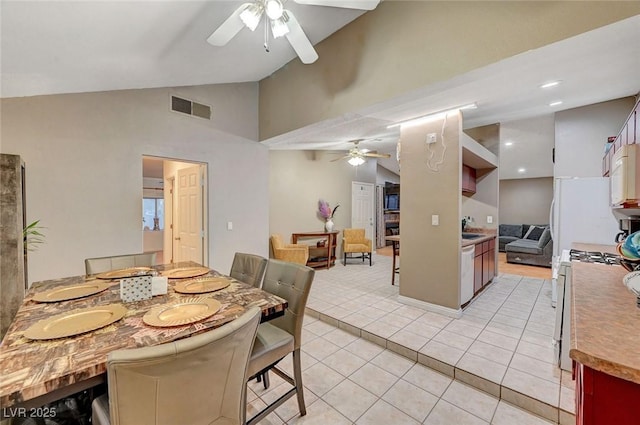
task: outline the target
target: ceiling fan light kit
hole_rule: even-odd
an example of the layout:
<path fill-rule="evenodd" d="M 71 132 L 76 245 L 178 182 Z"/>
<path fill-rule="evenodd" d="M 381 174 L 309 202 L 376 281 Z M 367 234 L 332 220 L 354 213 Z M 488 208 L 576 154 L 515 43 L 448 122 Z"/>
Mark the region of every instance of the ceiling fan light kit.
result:
<path fill-rule="evenodd" d="M 353 157 L 348 160 L 348 162 L 349 164 L 356 167 L 365 163 L 365 161 L 362 157 L 356 156 Z"/>
<path fill-rule="evenodd" d="M 268 53 L 268 29 L 269 25 L 274 39 L 285 36 L 302 62 L 308 64 L 315 62 L 318 58 L 316 51 L 294 15 L 290 11 L 285 9 L 283 4 L 288 0 L 255 0 L 250 3 L 244 3 L 231 14 L 208 38 L 207 42 L 215 46 L 224 46 L 245 27 L 255 32 L 263 16 L 265 16 L 265 49 Z M 353 1 L 337 0 L 293 0 L 294 2 L 305 5 L 324 6 L 355 9 L 372 10 L 377 6 L 380 0 L 357 0 Z"/>
<path fill-rule="evenodd" d="M 344 156 L 333 160 L 330 162 L 340 161 L 338 160 L 346 159 L 349 164 L 356 167 L 365 163 L 366 162 L 365 157 L 380 158 L 390 158 L 390 154 L 382 154 L 371 152 L 367 149 L 359 149 L 358 145 L 361 141 L 368 140 L 366 139 L 356 139 L 348 141 L 351 143 L 354 143 L 355 146 L 349 150 L 349 152 Z M 368 139 L 370 141 L 375 141 L 381 139 Z"/>
<path fill-rule="evenodd" d="M 285 20 L 286 14 L 281 17 L 277 19 L 271 21 L 271 28 L 274 39 L 285 35 L 289 33 L 289 28 L 287 25 Z"/>
<path fill-rule="evenodd" d="M 264 5 L 260 2 L 255 2 L 257 3 L 248 4 L 240 14 L 240 18 L 246 27 L 250 29 L 251 31 L 255 31 L 260 21 L 262 15 L 264 11 Z"/>

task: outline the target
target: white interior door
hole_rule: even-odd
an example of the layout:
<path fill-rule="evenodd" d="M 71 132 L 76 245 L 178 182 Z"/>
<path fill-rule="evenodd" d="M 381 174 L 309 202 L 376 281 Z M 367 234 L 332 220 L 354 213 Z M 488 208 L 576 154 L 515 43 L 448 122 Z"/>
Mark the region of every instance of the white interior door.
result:
<path fill-rule="evenodd" d="M 374 184 L 368 183 L 352 182 L 352 211 L 351 228 L 364 228 L 365 230 L 366 237 L 372 240 L 375 240 L 375 220 L 375 197 Z"/>
<path fill-rule="evenodd" d="M 197 165 L 192 167 L 178 170 L 176 187 L 177 191 L 177 200 L 175 208 L 176 214 L 174 222 L 177 226 L 174 236 L 176 244 L 175 257 L 175 262 L 186 261 L 193 261 L 204 265 L 203 258 L 204 228 L 203 223 L 203 186 L 201 166 Z"/>

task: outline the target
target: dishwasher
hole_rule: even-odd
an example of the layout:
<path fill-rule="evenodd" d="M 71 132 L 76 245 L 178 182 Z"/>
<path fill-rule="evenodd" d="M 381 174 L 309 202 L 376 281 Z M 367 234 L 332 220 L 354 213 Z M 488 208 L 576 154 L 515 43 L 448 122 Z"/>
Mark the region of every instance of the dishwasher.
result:
<path fill-rule="evenodd" d="M 471 245 L 462 248 L 461 263 L 460 301 L 460 304 L 463 305 L 472 299 L 474 292 L 474 269 L 475 249 L 475 245 Z"/>

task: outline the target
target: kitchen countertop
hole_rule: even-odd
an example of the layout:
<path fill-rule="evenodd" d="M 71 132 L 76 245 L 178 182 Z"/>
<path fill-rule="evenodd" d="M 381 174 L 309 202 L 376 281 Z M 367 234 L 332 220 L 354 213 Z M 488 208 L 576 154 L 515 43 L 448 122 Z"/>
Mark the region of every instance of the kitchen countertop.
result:
<path fill-rule="evenodd" d="M 572 304 L 570 357 L 583 365 L 616 377 L 640 384 L 640 313 L 640 309 L 636 305 L 636 298 L 623 284 L 622 279 L 628 273 L 623 267 L 589 263 L 572 262 Z M 604 246 L 592 246 L 594 251 L 605 251 Z"/>
<path fill-rule="evenodd" d="M 496 235 L 492 234 L 482 234 L 482 236 L 474 239 L 462 239 L 461 247 L 464 247 L 472 245 L 476 245 L 476 244 L 496 238 Z"/>

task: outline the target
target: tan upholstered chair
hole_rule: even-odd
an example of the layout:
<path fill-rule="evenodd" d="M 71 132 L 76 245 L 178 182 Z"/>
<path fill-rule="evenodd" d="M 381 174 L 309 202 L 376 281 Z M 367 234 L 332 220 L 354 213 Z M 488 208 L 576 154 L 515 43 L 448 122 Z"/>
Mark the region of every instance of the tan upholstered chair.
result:
<path fill-rule="evenodd" d="M 274 258 L 279 260 L 306 265 L 309 257 L 309 246 L 304 244 L 283 244 L 282 237 L 278 234 L 273 234 L 270 239 L 273 252 Z"/>
<path fill-rule="evenodd" d="M 194 424 L 244 425 L 246 417 L 246 375 L 248 362 L 261 314 L 260 308 L 254 306 L 237 319 L 214 330 L 184 339 L 156 346 L 116 351 L 109 354 L 107 360 L 108 393 L 95 399 L 92 404 L 92 423 L 96 425 L 112 424 L 117 425 L 157 425 Z"/>
<path fill-rule="evenodd" d="M 343 236 L 343 246 L 344 264 L 346 267 L 347 259 L 347 255 L 348 253 L 350 258 L 362 258 L 363 263 L 367 257 L 371 267 L 372 263 L 372 241 L 365 237 L 365 229 L 344 229 Z M 355 253 L 361 254 L 357 257 L 351 257 Z"/>
<path fill-rule="evenodd" d="M 230 276 L 235 279 L 253 286 L 257 288 L 261 288 L 263 277 L 267 263 L 267 259 L 258 255 L 243 253 L 236 253 L 231 267 Z"/>
<path fill-rule="evenodd" d="M 156 252 L 146 253 L 123 255 L 85 259 L 85 265 L 86 275 L 89 275 L 127 268 L 134 267 L 150 267 L 156 265 Z"/>
<path fill-rule="evenodd" d="M 267 407 L 248 421 L 246 425 L 253 425 L 263 419 L 285 401 L 296 394 L 301 417 L 307 413 L 304 401 L 300 355 L 301 335 L 305 308 L 315 271 L 309 267 L 287 262 L 272 259 L 268 262 L 262 289 L 289 301 L 284 315 L 265 323 L 259 325 L 256 339 L 250 359 L 248 377 L 263 376 L 264 384 L 268 388 L 268 371 L 272 370 L 293 387 L 272 404 Z M 294 378 L 288 375 L 275 365 L 286 356 L 292 352 Z"/>

